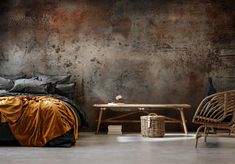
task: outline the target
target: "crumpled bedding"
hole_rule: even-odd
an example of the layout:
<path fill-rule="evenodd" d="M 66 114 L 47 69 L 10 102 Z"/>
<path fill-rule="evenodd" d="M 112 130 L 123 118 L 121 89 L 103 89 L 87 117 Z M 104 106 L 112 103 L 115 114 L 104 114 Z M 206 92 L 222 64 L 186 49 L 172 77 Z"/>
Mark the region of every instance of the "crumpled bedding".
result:
<path fill-rule="evenodd" d="M 46 96 L 22 96 L 10 96 L 0 97 L 0 103 L 1 123 L 7 122 L 14 136 L 22 146 L 45 146 L 47 142 L 53 140 L 53 139 L 62 135 L 71 130 L 73 130 L 74 137 L 77 138 L 78 136 L 78 117 L 76 113 L 69 104 L 58 99 L 52 97 Z"/>
<path fill-rule="evenodd" d="M 74 110 L 77 114 L 79 118 L 79 128 L 84 127 L 88 127 L 88 123 L 87 118 L 85 114 L 80 108 L 80 107 L 76 105 L 76 104 L 73 100 L 66 98 L 66 97 L 55 94 L 35 94 L 15 92 L 10 92 L 6 91 L 2 93 L 0 91 L 0 97 L 13 96 L 47 96 L 55 98 L 67 103 L 71 106 L 72 106 Z"/>

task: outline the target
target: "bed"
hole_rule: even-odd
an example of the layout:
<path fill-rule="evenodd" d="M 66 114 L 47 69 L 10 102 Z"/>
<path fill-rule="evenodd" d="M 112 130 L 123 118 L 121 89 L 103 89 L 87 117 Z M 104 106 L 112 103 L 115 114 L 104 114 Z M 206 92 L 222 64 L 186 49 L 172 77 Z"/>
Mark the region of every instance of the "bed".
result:
<path fill-rule="evenodd" d="M 0 145 L 9 146 L 58 146 L 69 147 L 75 144 L 78 137 L 78 132 L 81 127 L 87 126 L 87 120 L 85 115 L 72 99 L 75 85 L 74 83 L 70 83 L 70 76 L 59 76 L 43 75 L 35 75 L 30 78 L 25 78 L 19 77 L 15 78 L 4 77 L 0 76 Z"/>

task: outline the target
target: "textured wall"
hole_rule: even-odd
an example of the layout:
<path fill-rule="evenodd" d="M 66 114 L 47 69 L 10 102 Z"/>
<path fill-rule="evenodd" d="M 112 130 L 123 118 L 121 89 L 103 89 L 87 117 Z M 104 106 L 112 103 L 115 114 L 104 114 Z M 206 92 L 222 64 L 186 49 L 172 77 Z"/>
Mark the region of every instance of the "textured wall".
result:
<path fill-rule="evenodd" d="M 124 96 L 126 102 L 133 103 L 188 103 L 192 105 L 192 109 L 186 113 L 189 129 L 194 129 L 191 120 L 197 106 L 203 96 L 207 83 L 207 76 L 214 77 L 215 86 L 218 90 L 235 89 L 235 2 L 230 0 L 157 0 L 153 1 L 147 0 L 68 0 L 8 0 L 0 3 L 0 66 L 1 74 L 11 74 L 39 72 L 51 74 L 64 74 L 69 73 L 73 75 L 73 79 L 77 82 L 77 100 L 89 117 L 91 130 L 95 128 L 95 122 L 98 113 L 92 107 L 92 103 L 111 102 L 118 93 Z"/>

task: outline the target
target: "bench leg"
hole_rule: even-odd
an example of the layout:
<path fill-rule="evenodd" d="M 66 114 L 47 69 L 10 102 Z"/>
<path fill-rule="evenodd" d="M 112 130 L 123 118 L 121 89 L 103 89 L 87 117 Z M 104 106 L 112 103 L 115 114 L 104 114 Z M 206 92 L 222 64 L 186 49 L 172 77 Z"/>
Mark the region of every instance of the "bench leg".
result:
<path fill-rule="evenodd" d="M 101 107 L 99 114 L 98 122 L 96 132 L 97 135 L 99 132 L 101 122 L 103 113 L 103 109 Z"/>
<path fill-rule="evenodd" d="M 188 133 L 185 119 L 184 114 L 182 109 L 178 110 L 180 111 L 181 119 L 181 123 L 182 123 L 185 135 L 189 134 Z"/>

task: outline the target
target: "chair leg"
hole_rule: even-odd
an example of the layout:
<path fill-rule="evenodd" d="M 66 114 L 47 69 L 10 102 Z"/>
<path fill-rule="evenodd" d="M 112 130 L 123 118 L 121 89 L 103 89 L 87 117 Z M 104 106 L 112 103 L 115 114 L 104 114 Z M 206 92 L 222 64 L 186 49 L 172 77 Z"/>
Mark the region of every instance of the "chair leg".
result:
<path fill-rule="evenodd" d="M 231 130 L 229 130 L 229 134 L 227 135 L 231 136 Z"/>
<path fill-rule="evenodd" d="M 209 134 L 209 128 L 205 126 L 204 131 L 204 142 L 207 142 L 208 132 Z"/>
<path fill-rule="evenodd" d="M 200 131 L 204 126 L 205 125 L 202 125 L 197 129 L 195 138 L 196 140 L 195 144 L 195 148 L 197 148 L 198 143 L 198 139 L 201 137 L 199 133 Z"/>
<path fill-rule="evenodd" d="M 211 129 L 213 134 L 216 134 L 217 133 L 216 129 L 212 127 Z"/>

